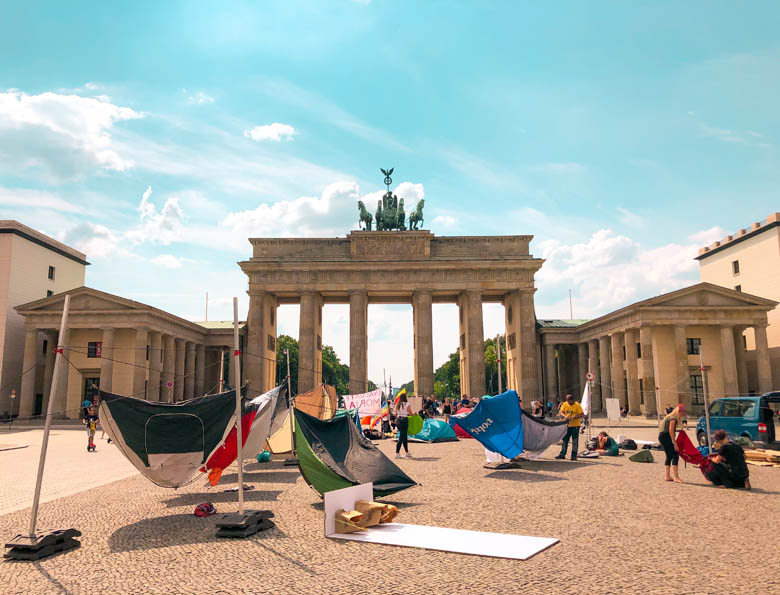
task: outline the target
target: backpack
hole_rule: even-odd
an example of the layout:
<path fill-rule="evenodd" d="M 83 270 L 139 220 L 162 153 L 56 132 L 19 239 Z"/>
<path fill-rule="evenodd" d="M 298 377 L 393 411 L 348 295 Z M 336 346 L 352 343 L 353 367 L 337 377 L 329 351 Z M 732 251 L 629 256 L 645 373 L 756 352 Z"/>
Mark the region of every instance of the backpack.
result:
<path fill-rule="evenodd" d="M 587 450 L 592 451 L 596 449 L 598 445 L 598 439 L 594 437 L 587 441 L 586 446 Z"/>
<path fill-rule="evenodd" d="M 655 462 L 652 453 L 648 450 L 641 450 L 634 454 L 629 457 L 629 460 L 633 462 L 651 463 Z"/>
<path fill-rule="evenodd" d="M 194 511 L 195 516 L 201 517 L 205 517 L 210 516 L 216 513 L 216 509 L 212 503 L 208 502 L 204 502 L 197 505 Z"/>
<path fill-rule="evenodd" d="M 626 450 L 637 450 L 638 447 L 635 441 L 629 438 L 625 438 L 619 445 L 619 448 Z"/>

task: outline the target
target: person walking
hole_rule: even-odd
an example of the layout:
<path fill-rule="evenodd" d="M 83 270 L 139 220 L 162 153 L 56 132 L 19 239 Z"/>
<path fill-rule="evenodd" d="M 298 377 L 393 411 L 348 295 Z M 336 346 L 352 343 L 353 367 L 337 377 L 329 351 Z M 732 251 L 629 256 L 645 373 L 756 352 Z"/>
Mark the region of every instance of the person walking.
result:
<path fill-rule="evenodd" d="M 560 412 L 560 416 L 568 420 L 568 425 L 567 432 L 563 439 L 561 452 L 555 459 L 565 459 L 570 439 L 572 443 L 571 461 L 577 461 L 579 430 L 584 412 L 580 404 L 574 401 L 573 395 L 567 393 L 565 402 L 561 405 Z"/>
<path fill-rule="evenodd" d="M 399 432 L 396 447 L 396 453 L 395 458 L 402 458 L 400 451 L 402 445 L 408 458 L 413 458 L 408 448 L 408 418 L 412 413 L 411 409 L 405 393 L 400 396 L 399 401 L 396 407 L 396 422 Z"/>
<path fill-rule="evenodd" d="M 679 477 L 678 471 L 679 461 L 679 449 L 675 439 L 675 435 L 682 430 L 682 425 L 681 420 L 685 406 L 681 404 L 672 409 L 663 419 L 659 425 L 659 434 L 658 439 L 666 454 L 665 465 L 665 481 L 672 481 L 676 483 L 684 483 Z"/>

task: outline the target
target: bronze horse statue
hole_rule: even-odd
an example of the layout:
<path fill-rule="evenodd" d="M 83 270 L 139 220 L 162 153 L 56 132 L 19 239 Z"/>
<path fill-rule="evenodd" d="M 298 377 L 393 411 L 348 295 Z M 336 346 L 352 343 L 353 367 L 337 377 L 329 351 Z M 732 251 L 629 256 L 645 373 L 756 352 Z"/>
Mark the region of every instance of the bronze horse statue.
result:
<path fill-rule="evenodd" d="M 416 230 L 420 229 L 423 224 L 423 215 L 424 199 L 420 199 L 416 206 L 416 209 L 410 213 L 409 218 L 409 230 Z"/>
<path fill-rule="evenodd" d="M 364 227 L 360 228 L 370 232 L 372 229 L 372 222 L 373 218 L 370 212 L 367 211 L 363 202 L 359 200 L 358 205 L 360 216 L 359 221 Z"/>

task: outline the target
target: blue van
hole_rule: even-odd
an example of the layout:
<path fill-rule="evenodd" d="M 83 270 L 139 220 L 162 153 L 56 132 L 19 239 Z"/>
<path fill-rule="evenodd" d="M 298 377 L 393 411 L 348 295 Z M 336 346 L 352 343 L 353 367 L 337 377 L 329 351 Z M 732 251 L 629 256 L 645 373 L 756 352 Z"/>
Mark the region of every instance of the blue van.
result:
<path fill-rule="evenodd" d="M 725 430 L 729 438 L 744 436 L 755 442 L 770 444 L 776 441 L 775 419 L 776 415 L 770 404 L 780 404 L 780 391 L 759 396 L 745 396 L 722 398 L 715 401 L 709 406 L 710 428 L 711 434 L 720 429 Z M 706 425 L 705 416 L 701 415 L 697 423 L 696 432 L 698 443 L 702 446 L 706 446 Z"/>

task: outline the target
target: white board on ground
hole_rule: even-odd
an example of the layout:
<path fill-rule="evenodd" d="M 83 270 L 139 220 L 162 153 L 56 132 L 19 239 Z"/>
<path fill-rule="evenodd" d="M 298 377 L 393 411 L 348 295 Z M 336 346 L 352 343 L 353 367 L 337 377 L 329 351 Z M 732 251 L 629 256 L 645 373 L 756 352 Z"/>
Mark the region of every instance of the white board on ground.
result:
<path fill-rule="evenodd" d="M 325 535 L 330 538 L 445 551 L 468 554 L 524 560 L 557 543 L 558 539 L 483 532 L 439 527 L 393 523 L 382 524 L 360 532 L 345 534 L 335 533 L 335 515 L 340 510 L 353 510 L 356 500 L 373 500 L 373 486 L 369 483 L 329 492 L 324 495 L 325 523 Z"/>
<path fill-rule="evenodd" d="M 620 403 L 619 399 L 608 398 L 607 400 L 606 398 L 607 417 L 609 421 L 614 421 L 621 422 L 620 413 Z"/>

